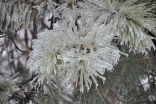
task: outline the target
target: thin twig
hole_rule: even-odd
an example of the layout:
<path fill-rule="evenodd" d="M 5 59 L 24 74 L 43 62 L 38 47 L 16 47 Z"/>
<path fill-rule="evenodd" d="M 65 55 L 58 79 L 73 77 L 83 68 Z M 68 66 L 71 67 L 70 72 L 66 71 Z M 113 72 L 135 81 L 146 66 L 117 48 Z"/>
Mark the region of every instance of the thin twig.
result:
<path fill-rule="evenodd" d="M 9 37 L 12 41 L 17 49 L 20 51 L 24 53 L 26 51 L 24 51 L 20 49 L 19 48 L 14 41 L 15 40 L 11 37 Z"/>

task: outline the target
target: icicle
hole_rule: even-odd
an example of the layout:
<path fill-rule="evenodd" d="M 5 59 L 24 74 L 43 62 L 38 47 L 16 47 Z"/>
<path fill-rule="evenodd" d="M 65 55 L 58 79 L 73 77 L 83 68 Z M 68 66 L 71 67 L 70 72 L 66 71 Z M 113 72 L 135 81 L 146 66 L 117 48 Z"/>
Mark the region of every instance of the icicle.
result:
<path fill-rule="evenodd" d="M 120 51 L 119 53 L 125 56 L 126 56 L 127 59 L 128 55 L 128 54 L 125 53 Z"/>

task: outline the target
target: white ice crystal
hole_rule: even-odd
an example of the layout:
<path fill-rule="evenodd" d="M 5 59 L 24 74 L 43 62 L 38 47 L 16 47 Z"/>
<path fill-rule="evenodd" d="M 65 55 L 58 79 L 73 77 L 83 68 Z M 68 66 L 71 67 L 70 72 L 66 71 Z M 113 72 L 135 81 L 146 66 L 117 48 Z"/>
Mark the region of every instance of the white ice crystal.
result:
<path fill-rule="evenodd" d="M 56 76 L 61 79 L 64 80 L 68 80 L 73 82 L 77 84 L 76 85 L 80 86 L 80 91 L 84 92 L 83 91 L 85 86 L 89 91 L 93 81 L 97 87 L 98 85 L 96 77 L 97 78 L 98 77 L 105 81 L 105 77 L 102 75 L 105 73 L 105 69 L 110 71 L 113 69 L 113 65 L 117 64 L 117 60 L 118 61 L 120 56 L 119 51 L 117 47 L 113 45 L 111 45 L 111 41 L 112 41 L 114 35 L 107 29 L 107 26 L 102 26 L 98 28 L 96 25 L 92 25 L 91 30 L 84 35 L 82 35 L 74 24 L 75 23 L 72 23 L 68 24 L 64 24 L 61 26 L 55 24 L 54 29 L 55 30 L 46 30 L 45 32 L 41 33 L 38 34 L 38 39 L 33 40 L 33 48 L 34 50 L 30 53 L 30 57 L 28 61 L 28 66 L 32 72 L 38 70 L 40 76 L 38 80 L 42 82 L 45 78 L 48 79 L 52 76 Z"/>

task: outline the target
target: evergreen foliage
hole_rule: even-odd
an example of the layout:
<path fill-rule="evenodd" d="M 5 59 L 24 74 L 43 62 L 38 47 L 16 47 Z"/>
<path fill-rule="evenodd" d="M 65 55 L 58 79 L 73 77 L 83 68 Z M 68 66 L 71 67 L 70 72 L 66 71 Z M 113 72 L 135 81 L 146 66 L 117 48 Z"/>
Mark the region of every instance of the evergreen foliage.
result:
<path fill-rule="evenodd" d="M 2 80 L 0 80 L 0 103 L 23 104 L 156 104 L 156 70 L 155 51 L 156 19 L 156 3 L 152 0 L 147 1 L 141 0 L 8 0 L 0 0 L 0 51 L 1 49 L 0 58 L 1 66 L 0 75 Z M 21 30 L 25 30 L 25 44 L 23 44 L 20 35 Z M 32 34 L 32 48 L 29 44 L 28 34 Z M 20 61 L 20 56 L 26 57 L 25 60 Z M 4 56 L 7 51 L 8 56 Z M 50 23 L 49 26 L 44 22 Z M 16 74 L 12 77 L 13 73 Z M 28 33 L 29 30 L 32 33 Z"/>

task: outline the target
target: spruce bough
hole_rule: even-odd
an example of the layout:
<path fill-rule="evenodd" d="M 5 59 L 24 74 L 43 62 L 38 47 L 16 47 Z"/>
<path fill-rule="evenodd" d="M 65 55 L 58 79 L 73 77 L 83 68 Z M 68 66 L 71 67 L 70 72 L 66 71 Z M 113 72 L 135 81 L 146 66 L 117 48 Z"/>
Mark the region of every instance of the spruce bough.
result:
<path fill-rule="evenodd" d="M 71 81 L 77 85 L 75 86 L 80 86 L 80 91 L 84 92 L 84 86 L 89 90 L 93 82 L 98 87 L 97 77 L 105 81 L 105 77 L 104 76 L 105 70 L 109 71 L 113 71 L 113 66 L 117 64 L 120 57 L 120 55 L 127 55 L 118 48 L 117 45 L 127 45 L 130 52 L 148 54 L 148 50 L 155 49 L 155 47 L 152 41 L 153 37 L 148 35 L 146 31 L 151 31 L 149 32 L 155 33 L 155 28 L 156 22 L 154 18 L 154 14 L 150 12 L 155 6 L 146 7 L 147 3 L 137 3 L 137 0 L 123 2 L 114 0 L 86 0 L 82 2 L 78 2 L 72 1 L 68 2 L 62 5 L 63 11 L 59 11 L 62 13 L 62 20 L 54 24 L 54 30 L 46 30 L 42 33 L 38 33 L 38 39 L 33 41 L 33 50 L 30 54 L 30 58 L 28 61 L 28 67 L 32 71 L 39 70 L 39 75 L 38 80 L 41 84 L 45 78 L 49 82 L 52 75 L 61 79 L 59 80 L 65 80 Z"/>

